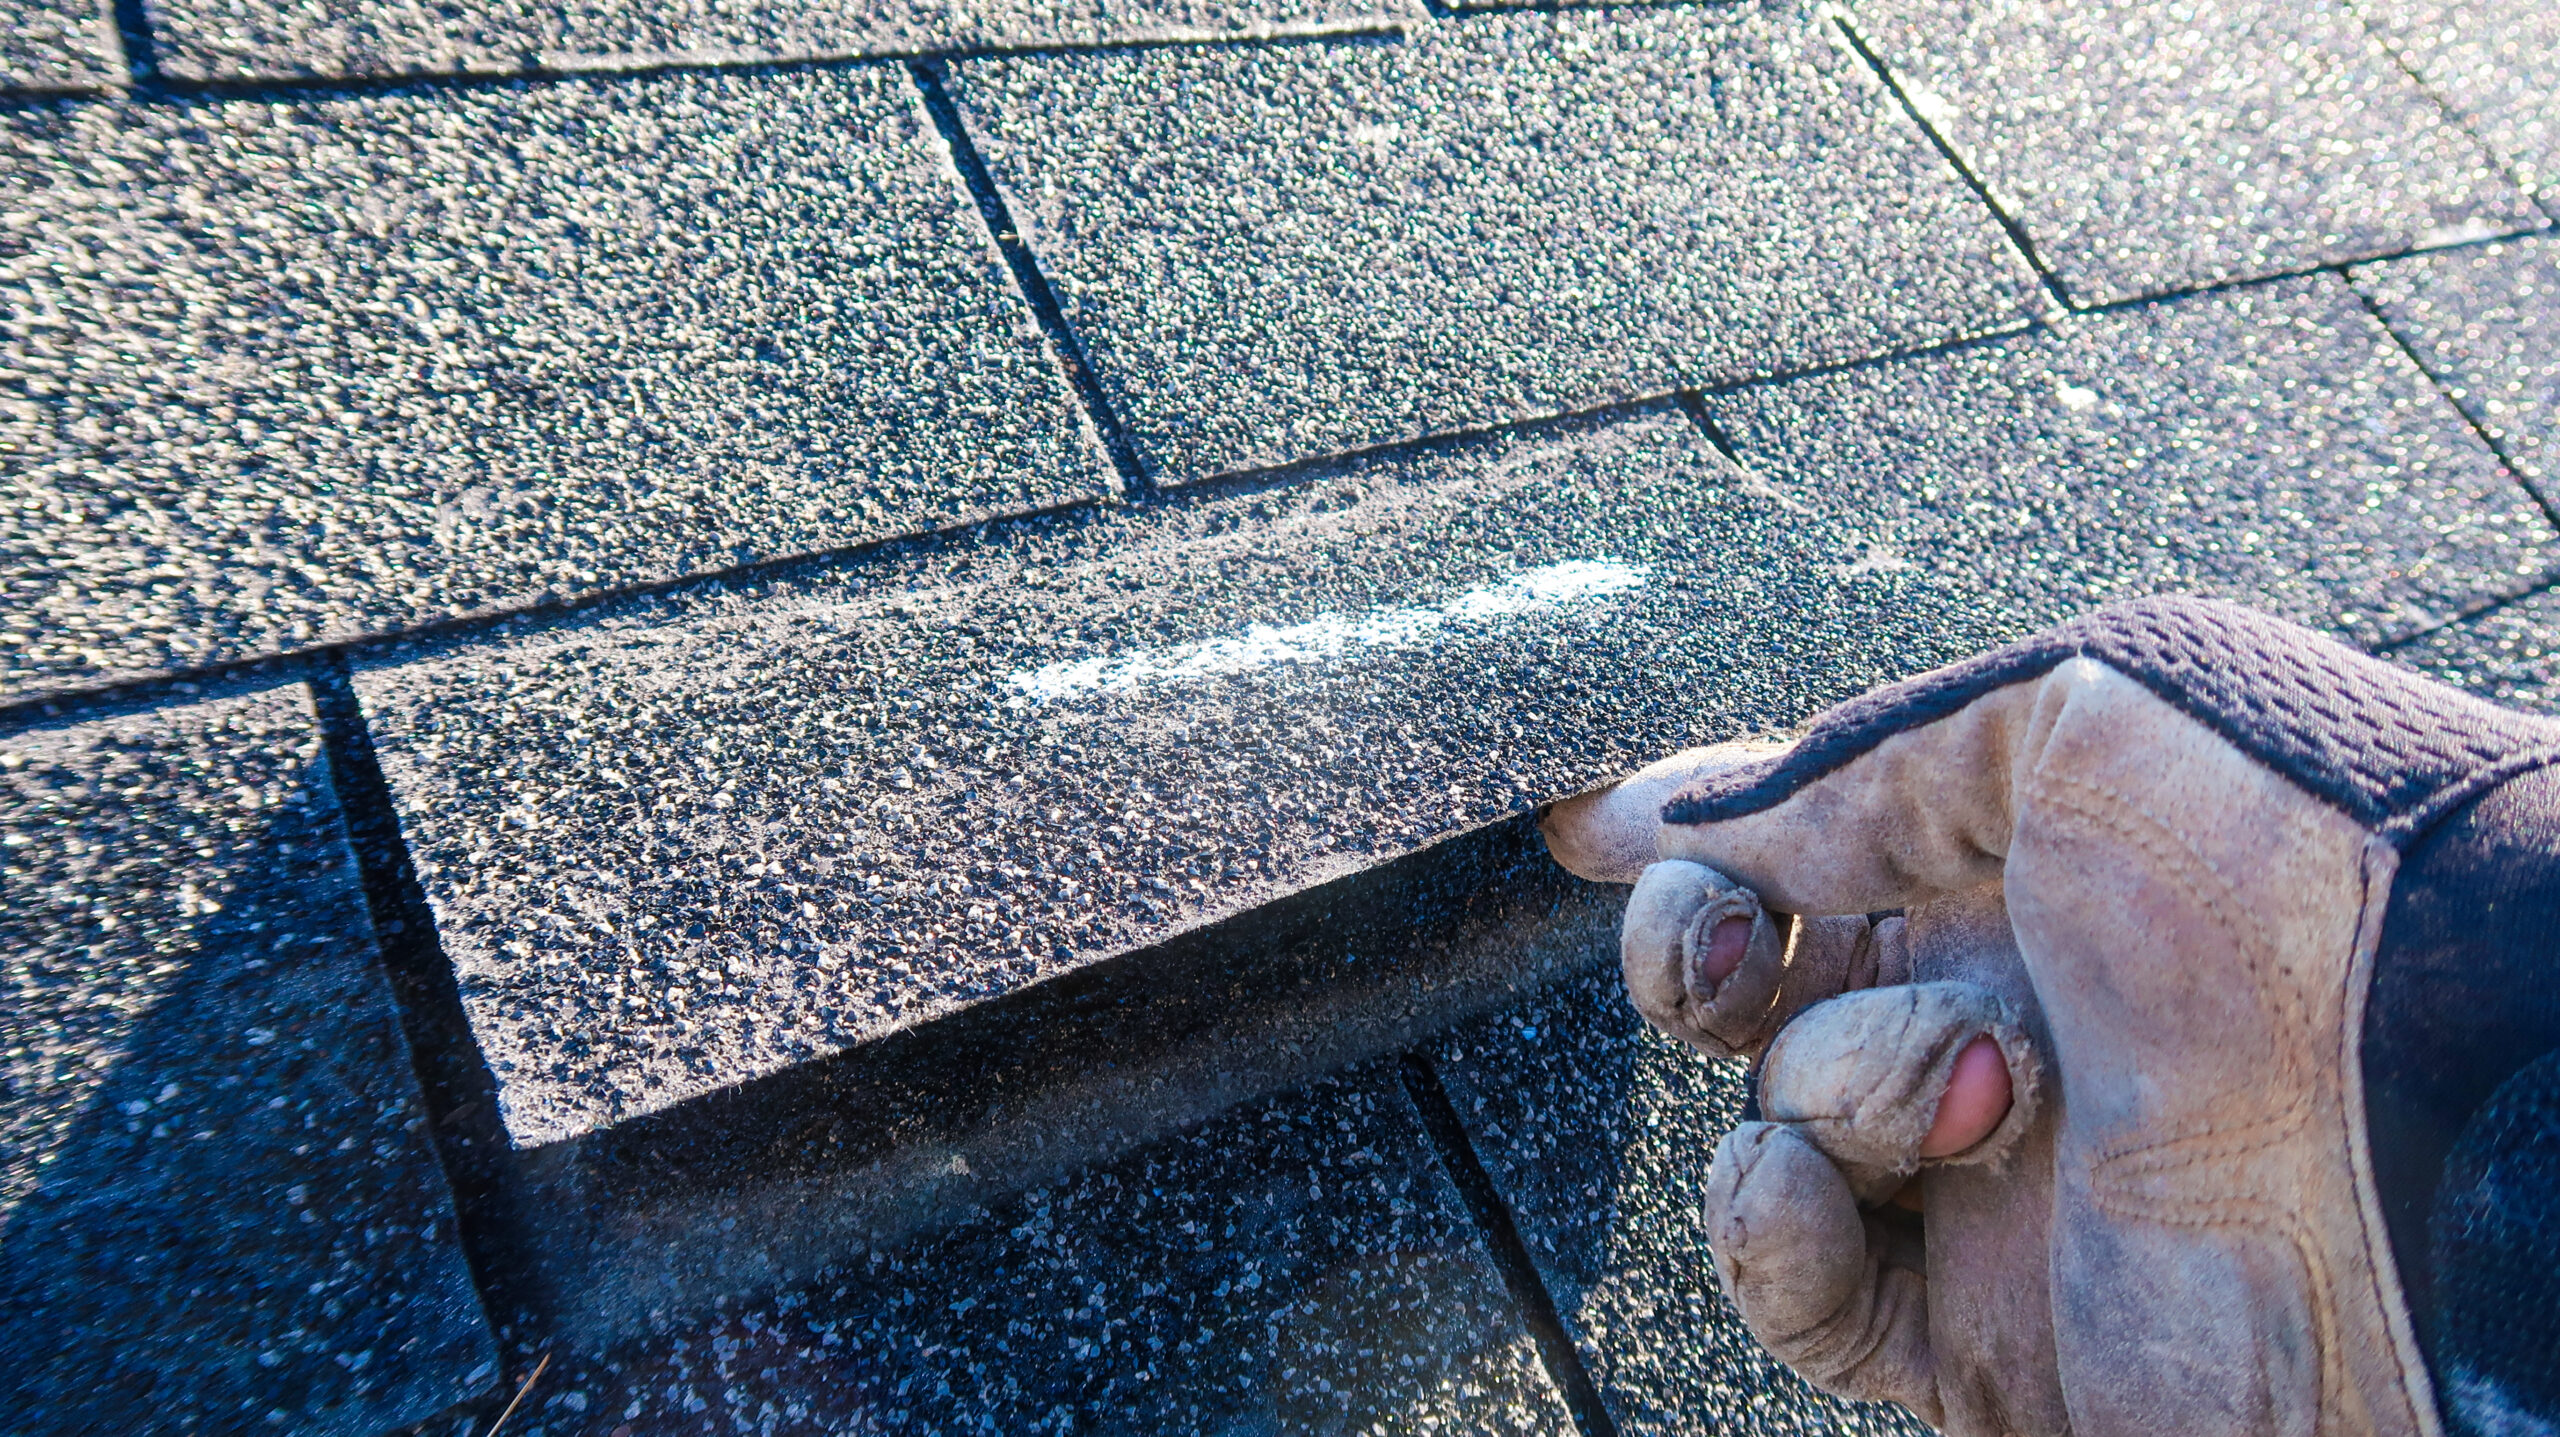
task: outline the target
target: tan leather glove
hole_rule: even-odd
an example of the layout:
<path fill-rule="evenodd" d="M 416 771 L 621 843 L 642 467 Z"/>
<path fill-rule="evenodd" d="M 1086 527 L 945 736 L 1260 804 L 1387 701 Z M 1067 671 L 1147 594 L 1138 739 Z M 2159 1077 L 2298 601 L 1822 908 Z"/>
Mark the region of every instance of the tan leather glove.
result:
<path fill-rule="evenodd" d="M 2222 604 L 2161 599 L 2117 608 L 1843 706 L 1784 751 L 1695 750 L 1547 815 L 1550 847 L 1584 877 L 1636 882 L 1623 937 L 1630 996 L 1654 1024 L 1712 1054 L 1758 1056 L 1755 1115 L 1719 1143 L 1708 1196 L 1717 1272 L 1757 1337 L 1819 1386 L 1849 1397 L 1891 1399 L 1953 1434 L 2432 1434 L 2441 1430 L 2373 1173 L 2358 1044 L 2377 946 L 2404 846 L 2461 805 L 2560 753 L 2560 730 L 2419 681 L 2303 631 Z M 1958 1055 L 1985 1036 L 1996 1044 L 2012 1093 L 2007 1115 L 1973 1146 L 1938 1159 L 1920 1155 Z"/>

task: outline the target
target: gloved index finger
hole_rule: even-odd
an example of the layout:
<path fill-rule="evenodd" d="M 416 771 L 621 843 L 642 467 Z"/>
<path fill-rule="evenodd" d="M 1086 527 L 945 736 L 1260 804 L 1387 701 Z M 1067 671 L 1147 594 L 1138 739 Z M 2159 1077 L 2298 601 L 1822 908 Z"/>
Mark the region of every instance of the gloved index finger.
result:
<path fill-rule="evenodd" d="M 1671 795 L 1657 840 L 1659 856 L 1700 862 L 1747 884 L 1775 908 L 1802 914 L 1847 914 L 1908 907 L 2000 878 L 2013 827 L 2013 770 L 2031 746 L 2040 707 L 2056 700 L 2044 680 L 2064 655 L 2040 666 L 2015 663 L 2016 650 L 2003 650 L 1875 692 L 1831 711 L 1798 743 L 1776 756 L 1700 778 Z"/>

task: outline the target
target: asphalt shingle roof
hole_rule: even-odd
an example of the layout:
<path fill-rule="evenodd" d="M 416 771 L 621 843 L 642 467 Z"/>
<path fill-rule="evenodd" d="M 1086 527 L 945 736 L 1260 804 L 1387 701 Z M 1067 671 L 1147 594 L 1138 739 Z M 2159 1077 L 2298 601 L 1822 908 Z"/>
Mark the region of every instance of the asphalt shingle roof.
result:
<path fill-rule="evenodd" d="M 47 93 L 103 90 L 122 83 L 124 75 L 123 53 L 112 17 L 105 5 L 83 5 L 74 0 L 10 0 L 0 6 L 0 92 Z"/>
<path fill-rule="evenodd" d="M 309 1431 L 484 1425 L 545 1350 L 557 1360 L 511 1432 L 1158 1426 L 1893 1428 L 1802 1393 L 1740 1346 L 1683 1208 L 1732 1083 L 1635 1031 L 1601 979 L 1557 989 L 1388 1069 L 1298 1086 L 1609 958 L 1610 899 L 1538 861 L 1527 812 L 1674 746 L 1768 728 L 2115 594 L 2196 589 L 2254 601 L 2518 703 L 2560 703 L 2550 456 L 2560 439 L 2560 277 L 2551 260 L 2553 21 L 2531 0 L 2328 4 L 1329 4 L 338 7 L 148 0 L 0 15 L 0 931 L 8 935 L 0 1211 L 14 1343 L 0 1390 L 53 1424 L 216 1429 L 263 1403 Z"/>
<path fill-rule="evenodd" d="M 1114 482 L 904 73 L 874 69 L 724 73 L 306 97 L 34 105 L 0 118 L 11 242 L 0 259 L 19 305 L 1 433 L 21 496 L 0 523 L 13 568 L 9 609 L 37 632 L 12 653 L 5 684 L 19 693 L 248 657 L 480 611 L 814 550 L 1107 492 Z"/>
<path fill-rule="evenodd" d="M 2020 324 L 2044 302 L 2031 271 L 1826 19 L 1755 9 L 1687 8 L 1491 17 L 1390 39 L 975 61 L 956 67 L 953 89 L 989 167 L 1149 463 L 1174 481 L 1699 385 L 1783 372 Z"/>
<path fill-rule="evenodd" d="M 456 1236 L 450 1193 L 424 1131 L 426 1119 L 305 693 L 297 686 L 168 706 L 0 739 L 1 984 L 0 1245 L 0 1372 L 16 1422 L 50 1432 L 284 1428 L 354 1437 L 422 1421 L 487 1387 L 498 1358 Z"/>

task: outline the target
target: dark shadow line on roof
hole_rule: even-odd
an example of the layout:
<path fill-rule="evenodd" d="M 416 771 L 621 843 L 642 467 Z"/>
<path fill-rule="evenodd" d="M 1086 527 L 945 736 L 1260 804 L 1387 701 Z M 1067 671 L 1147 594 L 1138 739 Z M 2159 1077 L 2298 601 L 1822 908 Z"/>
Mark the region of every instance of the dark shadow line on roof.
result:
<path fill-rule="evenodd" d="M 1752 9 L 1751 0 L 1520 0 L 1514 4 L 1501 0 L 1476 0 L 1450 5 L 1441 0 L 1426 0 L 1437 18 L 1464 20 L 1519 14 L 1554 14 L 1603 10 L 1632 11 L 1706 10 L 1740 13 Z"/>
<path fill-rule="evenodd" d="M 939 61 L 910 61 L 908 70 L 964 184 L 1042 330 L 1117 474 L 1124 494 L 1133 497 L 1147 493 L 1154 485 L 1143 459 L 1079 336 L 1067 319 L 1056 294 L 1008 210 L 1004 197 L 946 86 L 946 67 Z"/>
<path fill-rule="evenodd" d="M 1347 43 L 1401 43 L 1405 37 L 1401 20 L 1379 17 L 1341 24 L 1232 34 L 1116 37 L 1096 40 L 775 54 L 749 52 L 596 56 L 593 64 L 555 65 L 530 56 L 505 69 L 410 70 L 382 74 L 282 75 L 204 79 L 173 77 L 155 68 L 147 77 L 138 72 L 128 99 L 148 103 L 233 100 L 289 100 L 320 96 L 364 96 L 412 91 L 475 90 L 584 81 L 608 81 L 674 74 L 786 73 L 939 62 L 1052 57 L 1100 57 L 1156 51 L 1278 48 Z M 0 105 L 19 99 L 104 98 L 98 90 L 0 94 Z M 144 0 L 117 0 L 120 13 L 129 4 L 139 13 Z"/>
<path fill-rule="evenodd" d="M 1559 1314 L 1511 1213 L 1470 1142 L 1462 1120 L 1430 1061 L 1418 1051 L 1407 1051 L 1400 1060 L 1401 1078 L 1439 1161 L 1475 1223 L 1547 1371 L 1569 1411 L 1581 1437 L 1617 1437 L 1616 1426 Z"/>
<path fill-rule="evenodd" d="M 2434 368 L 2352 275 L 2342 275 L 2343 283 L 2365 311 L 2439 396 L 2440 401 L 2449 406 L 2520 488 L 2532 499 L 2552 529 L 2554 539 L 2560 539 L 2560 509 L 2523 470 L 2500 439 L 2460 400 L 2451 384 Z"/>
<path fill-rule="evenodd" d="M 443 948 L 396 816 L 396 810 L 343 655 L 327 654 L 309 663 L 307 680 L 337 797 L 428 1121 L 428 1133 L 454 1199 L 462 1249 L 486 1311 L 502 1326 L 540 1300 L 528 1287 L 535 1271 L 507 1186 L 508 1143 L 498 1116 L 496 1079 L 473 1033 L 459 993 L 457 975 Z"/>
<path fill-rule="evenodd" d="M 2433 243 L 2416 243 L 2372 253 L 2332 257 L 2287 268 L 2198 282 L 2183 287 L 2144 292 L 2079 307 L 2072 312 L 2076 315 L 2097 315 L 2141 308 L 2156 304 L 2235 291 L 2323 274 L 2343 274 L 2353 267 L 2385 263 L 2530 238 L 2552 232 L 2555 226 L 2547 222 L 2526 227 L 2466 235 Z"/>
<path fill-rule="evenodd" d="M 1844 39 L 1892 96 L 1911 123 L 1917 126 L 2005 233 L 2019 254 L 2036 274 L 2052 301 L 2066 312 L 2076 307 L 2062 279 L 2039 253 L 2022 220 L 2011 215 L 1999 204 L 1983 181 L 1944 135 L 1923 116 L 1887 63 L 1841 15 L 1828 17 Z"/>
<path fill-rule="evenodd" d="M 1542 432 L 1595 425 L 1662 408 L 1677 401 L 1677 391 L 1662 391 L 1477 425 L 1407 435 L 1348 449 L 1219 471 L 1193 479 L 1159 485 L 1149 497 L 1154 502 L 1247 492 L 1286 486 L 1389 459 L 1454 451 L 1489 439 L 1532 436 Z"/>
<path fill-rule="evenodd" d="M 144 0 L 112 0 L 111 17 L 130 83 L 137 89 L 146 89 L 155 83 L 157 69 L 156 46 Z"/>
<path fill-rule="evenodd" d="M 2426 639 L 2475 623 L 2505 609 L 2560 590 L 2560 573 L 2554 573 L 2529 587 L 2493 598 L 2438 622 L 2374 645 L 2370 652 L 2387 655 Z"/>

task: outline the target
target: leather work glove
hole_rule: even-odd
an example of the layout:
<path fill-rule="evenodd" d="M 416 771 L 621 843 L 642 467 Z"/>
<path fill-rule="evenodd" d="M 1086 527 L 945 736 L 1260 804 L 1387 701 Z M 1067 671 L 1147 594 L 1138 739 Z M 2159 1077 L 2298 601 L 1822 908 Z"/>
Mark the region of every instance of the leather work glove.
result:
<path fill-rule="evenodd" d="M 1716 1272 L 1756 1337 L 1818 1386 L 1847 1397 L 1894 1400 L 1950 1434 L 2560 1433 L 2560 960 L 2560 726 L 2486 704 L 2286 624 L 2225 604 L 2165 598 L 2119 606 L 1835 708 L 1791 746 L 1693 750 L 1549 812 L 1544 827 L 1558 860 L 1588 879 L 1634 883 L 1622 936 L 1628 991 L 1650 1022 L 1713 1056 L 1753 1058 L 1753 1110 L 1718 1143 L 1706 1197 Z"/>

